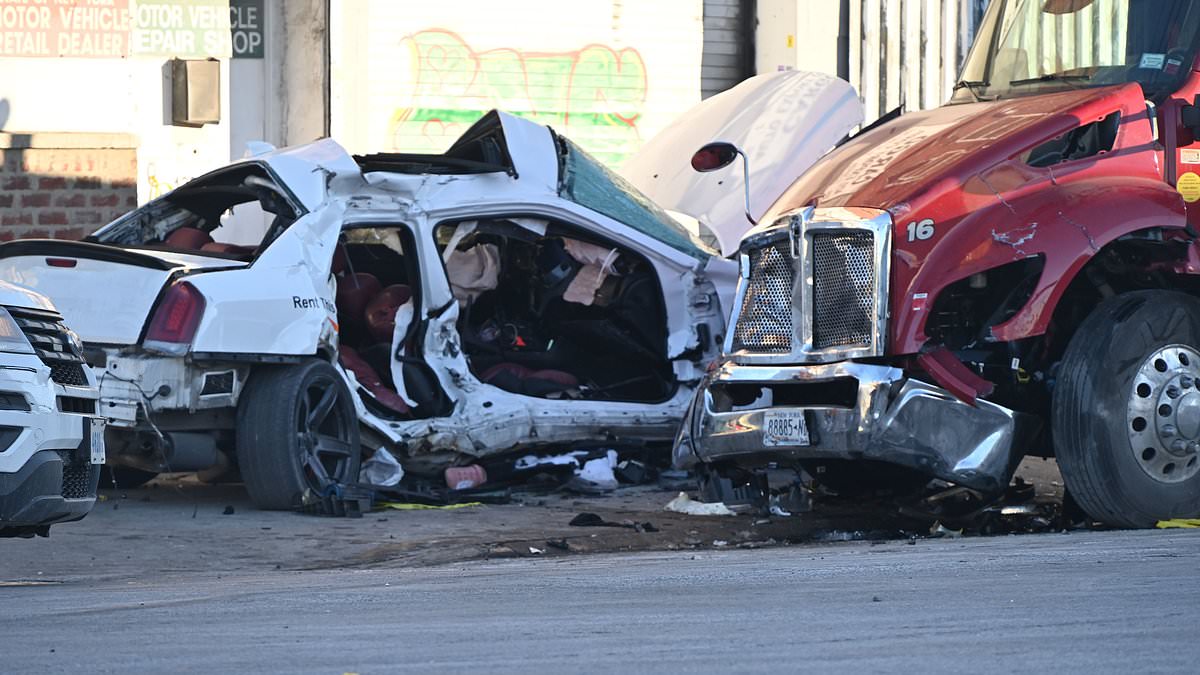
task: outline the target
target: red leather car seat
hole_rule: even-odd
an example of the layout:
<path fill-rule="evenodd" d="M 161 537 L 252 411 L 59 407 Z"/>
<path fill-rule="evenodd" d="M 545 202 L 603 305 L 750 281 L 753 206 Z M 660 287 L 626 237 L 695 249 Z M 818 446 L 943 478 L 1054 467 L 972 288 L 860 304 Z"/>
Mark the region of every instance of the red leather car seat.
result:
<path fill-rule="evenodd" d="M 180 227 L 171 232 L 166 238 L 163 243 L 170 248 L 181 250 L 189 250 L 194 251 L 201 250 L 204 245 L 213 243 L 212 237 L 206 232 L 197 228 L 189 227 Z"/>
<path fill-rule="evenodd" d="M 365 311 L 365 319 L 368 332 L 373 339 L 378 342 L 391 342 L 395 328 L 395 316 L 398 309 L 412 298 L 412 292 L 409 286 L 401 284 L 396 284 L 385 288 L 373 297 L 367 305 Z"/>
<path fill-rule="evenodd" d="M 231 244 L 212 241 L 204 244 L 200 247 L 199 251 L 244 256 L 252 256 L 257 247 Z"/>
<path fill-rule="evenodd" d="M 544 396 L 579 387 L 579 379 L 567 372 L 547 369 L 535 370 L 516 363 L 500 363 L 485 370 L 478 376 L 481 381 L 511 392 L 535 396 Z"/>
<path fill-rule="evenodd" d="M 385 385 L 375 370 L 352 348 L 342 344 L 339 348 L 339 360 L 343 367 L 352 372 L 360 385 L 370 393 L 373 398 L 386 407 L 395 412 L 406 415 L 411 414 L 411 409 L 408 405 L 396 392 Z"/>
<path fill-rule="evenodd" d="M 365 326 L 365 311 L 369 301 L 381 292 L 383 286 L 374 275 L 367 273 L 358 273 L 337 278 L 335 302 L 338 312 L 338 322 L 354 331 Z"/>

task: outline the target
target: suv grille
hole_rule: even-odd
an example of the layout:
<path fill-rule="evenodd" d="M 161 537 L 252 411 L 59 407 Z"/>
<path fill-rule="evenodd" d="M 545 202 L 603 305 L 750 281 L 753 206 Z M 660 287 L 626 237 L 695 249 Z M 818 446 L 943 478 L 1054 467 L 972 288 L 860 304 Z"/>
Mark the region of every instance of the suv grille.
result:
<path fill-rule="evenodd" d="M 74 460 L 70 451 L 61 451 L 60 456 L 63 462 L 63 472 L 61 496 L 66 499 L 82 499 L 94 496 L 95 492 L 95 487 L 98 481 L 99 465 L 93 465 L 87 462 L 79 462 Z"/>
<path fill-rule="evenodd" d="M 84 359 L 74 346 L 69 338 L 67 329 L 62 322 L 62 317 L 53 312 L 11 307 L 6 307 L 29 341 L 40 359 L 51 368 L 51 376 L 54 382 L 65 385 L 87 386 L 87 379 L 83 367 Z"/>
<path fill-rule="evenodd" d="M 813 297 L 813 347 L 820 350 L 832 347 L 870 345 L 877 314 L 875 293 L 874 238 L 872 232 L 854 231 L 850 232 L 814 232 L 812 240 L 814 292 Z"/>
<path fill-rule="evenodd" d="M 734 349 L 773 353 L 787 353 L 791 351 L 793 340 L 793 322 L 792 301 L 795 272 L 790 252 L 790 244 L 787 240 L 749 252 L 750 271 L 733 338 Z"/>

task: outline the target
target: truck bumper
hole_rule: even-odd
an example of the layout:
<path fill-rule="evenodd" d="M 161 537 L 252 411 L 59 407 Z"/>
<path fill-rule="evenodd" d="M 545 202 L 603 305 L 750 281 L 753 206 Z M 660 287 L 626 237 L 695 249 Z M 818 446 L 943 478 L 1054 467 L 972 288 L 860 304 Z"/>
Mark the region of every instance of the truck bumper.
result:
<path fill-rule="evenodd" d="M 729 362 L 707 378 L 692 401 L 674 446 L 674 463 L 684 469 L 703 463 L 729 462 L 742 466 L 811 459 L 876 460 L 915 469 L 934 477 L 985 492 L 997 492 L 1006 488 L 1036 426 L 1036 420 L 981 399 L 973 405 L 960 401 L 945 390 L 908 377 L 900 369 L 849 362 L 820 365 L 794 366 L 740 366 Z M 770 445 L 764 435 L 765 419 L 770 411 L 800 411 L 811 436 L 807 445 Z"/>

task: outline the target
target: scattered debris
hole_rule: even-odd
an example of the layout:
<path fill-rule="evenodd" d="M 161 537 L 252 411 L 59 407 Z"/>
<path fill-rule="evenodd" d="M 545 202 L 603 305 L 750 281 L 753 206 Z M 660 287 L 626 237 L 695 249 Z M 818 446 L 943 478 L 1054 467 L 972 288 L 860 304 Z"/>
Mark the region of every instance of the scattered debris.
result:
<path fill-rule="evenodd" d="M 1187 529 L 1200 528 L 1200 519 L 1172 519 L 1158 522 L 1156 526 L 1159 529 Z"/>
<path fill-rule="evenodd" d="M 738 544 L 736 548 L 743 549 L 756 549 L 765 547 L 776 546 L 779 542 L 773 538 L 769 538 L 765 540 L 746 541 Z"/>
<path fill-rule="evenodd" d="M 569 526 L 586 527 L 620 527 L 620 524 L 606 521 L 596 514 L 592 513 L 580 513 L 569 522 Z"/>
<path fill-rule="evenodd" d="M 629 484 L 638 485 L 649 483 L 655 478 L 655 471 L 645 463 L 637 460 L 623 460 L 617 466 L 615 472 L 616 476 L 621 482 Z"/>
<path fill-rule="evenodd" d="M 547 540 L 546 543 L 547 547 L 565 551 L 570 551 L 570 547 L 566 538 L 563 538 L 555 540 Z"/>
<path fill-rule="evenodd" d="M 389 487 L 397 485 L 404 478 L 404 471 L 399 461 L 384 447 L 379 447 L 372 456 L 362 464 L 359 474 L 359 481 L 373 486 Z"/>
<path fill-rule="evenodd" d="M 586 512 L 579 514 L 569 522 L 569 526 L 584 527 L 608 527 L 632 529 L 640 533 L 643 532 L 651 533 L 660 531 L 651 522 L 637 522 L 630 520 L 623 521 L 619 523 L 605 520 L 596 514 Z"/>
<path fill-rule="evenodd" d="M 449 510 L 481 506 L 485 505 L 481 502 L 476 501 L 450 504 L 436 505 L 416 503 L 390 502 L 378 502 L 374 505 L 376 509 L 407 510 Z"/>
<path fill-rule="evenodd" d="M 583 494 L 602 494 L 611 492 L 617 489 L 618 485 L 617 479 L 614 473 L 617 463 L 617 451 L 609 449 L 605 451 L 604 456 L 586 461 L 581 468 L 577 469 L 576 474 L 564 487 L 569 490 Z"/>
<path fill-rule="evenodd" d="M 736 515 L 723 503 L 705 503 L 692 500 L 685 492 L 681 492 L 665 506 L 665 510 L 688 515 L 703 516 L 729 516 Z"/>
<path fill-rule="evenodd" d="M 444 475 L 447 487 L 453 490 L 467 490 L 479 487 L 486 483 L 488 479 L 487 473 L 483 467 L 477 464 L 473 464 L 466 466 L 445 468 Z"/>
<path fill-rule="evenodd" d="M 532 555 L 541 555 L 545 553 L 545 550 L 536 548 L 537 547 L 529 546 L 529 553 Z"/>
<path fill-rule="evenodd" d="M 939 522 L 935 522 L 930 531 L 930 536 L 936 538 L 959 538 L 963 536 L 963 530 L 954 530 L 947 528 Z"/>
<path fill-rule="evenodd" d="M 869 538 L 867 533 L 863 531 L 851 531 L 829 530 L 817 533 L 810 539 L 815 542 L 838 542 L 861 541 Z"/>
<path fill-rule="evenodd" d="M 905 516 L 943 525 L 964 534 L 980 534 L 987 535 L 1054 531 L 1091 525 L 1083 516 L 1070 506 L 1069 494 L 1062 500 L 1044 495 L 1037 495 L 1033 485 L 1019 477 L 1000 495 L 988 496 L 974 490 L 937 481 L 931 483 L 932 491 L 917 502 L 900 506 L 900 513 Z"/>

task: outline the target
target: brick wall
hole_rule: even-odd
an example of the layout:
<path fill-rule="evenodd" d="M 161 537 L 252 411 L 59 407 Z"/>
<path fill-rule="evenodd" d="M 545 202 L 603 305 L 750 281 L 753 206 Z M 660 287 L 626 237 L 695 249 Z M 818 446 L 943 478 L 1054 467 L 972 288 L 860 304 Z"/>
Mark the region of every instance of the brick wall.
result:
<path fill-rule="evenodd" d="M 79 239 L 137 205 L 137 151 L 131 138 L 121 134 L 0 134 L 0 242 L 20 238 L 46 238 Z"/>

